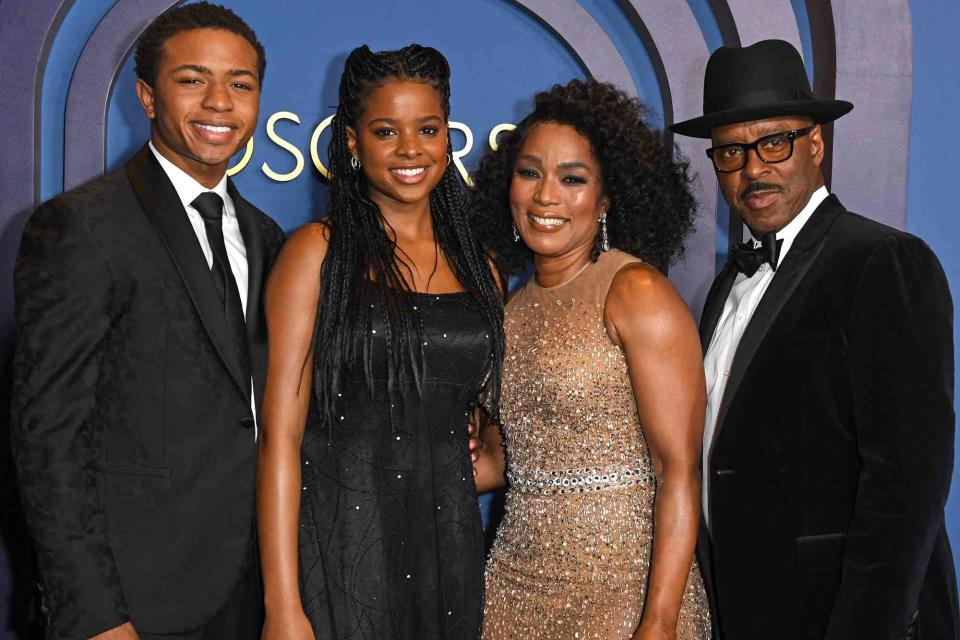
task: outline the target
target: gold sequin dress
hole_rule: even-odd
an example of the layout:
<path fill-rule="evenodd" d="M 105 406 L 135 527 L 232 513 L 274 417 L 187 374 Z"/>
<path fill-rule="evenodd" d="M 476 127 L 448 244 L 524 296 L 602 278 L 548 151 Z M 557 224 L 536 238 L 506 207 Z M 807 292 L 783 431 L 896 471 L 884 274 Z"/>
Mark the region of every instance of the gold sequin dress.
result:
<path fill-rule="evenodd" d="M 504 515 L 487 565 L 483 640 L 590 639 L 629 640 L 640 621 L 651 557 L 656 483 L 628 375 L 624 353 L 608 338 L 602 316 L 609 285 L 621 267 L 638 259 L 614 249 L 561 285 L 544 289 L 532 278 L 507 304 L 505 322 L 507 345 L 501 408 L 507 463 L 508 488 Z M 690 571 L 677 630 L 679 640 L 697 640 L 710 638 L 709 611 L 700 572 L 695 562 Z"/>

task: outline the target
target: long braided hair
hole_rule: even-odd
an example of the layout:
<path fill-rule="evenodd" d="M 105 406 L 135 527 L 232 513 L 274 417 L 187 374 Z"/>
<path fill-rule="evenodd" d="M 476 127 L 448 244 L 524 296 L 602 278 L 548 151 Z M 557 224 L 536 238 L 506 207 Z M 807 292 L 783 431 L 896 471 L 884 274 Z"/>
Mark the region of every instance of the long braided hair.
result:
<path fill-rule="evenodd" d="M 328 212 L 329 244 L 321 271 L 321 285 L 315 334 L 314 391 L 321 417 L 332 428 L 336 399 L 344 386 L 346 371 L 362 363 L 367 387 L 373 392 L 372 342 L 371 327 L 376 317 L 382 327 L 387 350 L 387 380 L 392 422 L 397 409 L 403 410 L 398 387 L 412 376 L 419 392 L 422 388 L 423 357 L 419 318 L 413 308 L 411 284 L 402 276 L 398 264 L 396 243 L 386 231 L 388 224 L 377 204 L 370 200 L 365 172 L 352 169 L 347 127 L 357 130 L 369 93 L 393 80 L 424 81 L 440 93 L 445 119 L 449 118 L 450 70 L 447 60 L 438 50 L 413 44 L 395 51 L 372 52 L 366 45 L 354 49 L 346 60 L 339 88 L 339 103 L 332 125 L 332 137 L 328 152 L 332 178 Z M 493 336 L 481 401 L 493 415 L 497 413 L 504 348 L 503 302 L 486 254 L 472 234 L 467 218 L 465 189 L 453 164 L 449 162 L 438 185 L 429 194 L 429 209 L 437 245 L 465 291 L 476 300 Z M 448 132 L 447 149 L 452 150 Z"/>

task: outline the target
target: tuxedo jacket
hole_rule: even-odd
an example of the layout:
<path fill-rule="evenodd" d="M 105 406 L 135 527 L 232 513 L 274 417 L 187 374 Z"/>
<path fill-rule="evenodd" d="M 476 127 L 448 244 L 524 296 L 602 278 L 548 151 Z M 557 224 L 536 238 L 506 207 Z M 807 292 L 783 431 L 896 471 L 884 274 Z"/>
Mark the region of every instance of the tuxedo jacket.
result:
<path fill-rule="evenodd" d="M 920 239 L 846 211 L 834 195 L 818 207 L 779 266 L 737 347 L 708 454 L 710 529 L 703 529 L 698 546 L 720 632 L 725 640 L 857 639 L 884 640 L 920 639 L 959 639 L 956 577 L 944 523 L 944 506 L 950 485 L 954 444 L 952 304 L 945 276 L 935 256 Z M 701 322 L 701 340 L 708 347 L 737 272 L 730 264 L 718 276 L 708 296 Z"/>
<path fill-rule="evenodd" d="M 24 510 L 37 548 L 42 606 L 53 638 L 83 638 L 131 620 L 139 631 L 158 634 L 182 632 L 201 627 L 225 604 L 254 545 L 254 479 L 256 448 L 249 379 L 245 379 L 212 274 L 176 190 L 146 145 L 122 169 L 40 205 L 27 222 L 15 267 L 17 342 L 14 364 L 12 440 Z M 245 327 L 256 396 L 261 399 L 268 356 L 262 298 L 264 279 L 284 237 L 277 224 L 241 197 L 232 183 L 228 184 L 246 249 L 249 277 Z"/>

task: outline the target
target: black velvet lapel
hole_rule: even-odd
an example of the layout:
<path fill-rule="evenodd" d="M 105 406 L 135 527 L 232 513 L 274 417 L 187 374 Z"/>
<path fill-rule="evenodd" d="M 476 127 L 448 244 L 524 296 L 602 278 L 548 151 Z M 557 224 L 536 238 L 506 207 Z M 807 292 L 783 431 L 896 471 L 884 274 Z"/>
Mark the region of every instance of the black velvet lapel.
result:
<path fill-rule="evenodd" d="M 256 214 L 252 206 L 239 194 L 232 180 L 228 180 L 228 193 L 233 201 L 241 233 L 245 244 L 248 267 L 248 288 L 246 310 L 246 328 L 257 402 L 262 398 L 267 364 L 267 349 L 265 321 L 262 315 L 262 302 L 263 280 L 267 270 L 265 244 L 262 229 L 256 218 Z"/>
<path fill-rule="evenodd" d="M 702 351 L 705 356 L 709 346 L 726 301 L 738 273 L 737 269 L 729 261 L 715 280 L 708 293 L 701 317 L 699 328 Z"/>
<path fill-rule="evenodd" d="M 723 427 L 726 413 L 744 375 L 764 338 L 786 302 L 795 290 L 818 256 L 826 240 L 827 232 L 837 218 L 845 209 L 834 195 L 830 195 L 818 207 L 797 236 L 787 255 L 779 267 L 746 328 L 737 348 L 731 367 L 729 379 L 725 388 L 714 431 L 712 445 Z"/>
<path fill-rule="evenodd" d="M 249 397 L 249 382 L 242 379 L 240 366 L 225 321 L 222 304 L 216 291 L 214 282 L 196 235 L 173 185 L 146 144 L 125 166 L 125 172 L 141 206 L 158 233 L 182 279 L 189 296 L 197 311 L 201 321 L 215 348 L 239 390 L 245 397 Z"/>

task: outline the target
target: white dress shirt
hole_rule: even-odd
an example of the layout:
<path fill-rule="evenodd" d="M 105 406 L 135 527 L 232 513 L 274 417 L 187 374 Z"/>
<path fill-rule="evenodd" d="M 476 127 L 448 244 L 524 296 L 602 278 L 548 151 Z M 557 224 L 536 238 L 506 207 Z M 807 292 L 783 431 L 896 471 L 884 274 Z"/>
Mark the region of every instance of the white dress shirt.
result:
<path fill-rule="evenodd" d="M 704 434 L 702 496 L 704 520 L 710 525 L 708 501 L 710 472 L 709 462 L 716 422 L 734 357 L 741 338 L 758 305 L 776 272 L 765 262 L 752 277 L 739 273 L 726 300 L 704 360 L 707 389 L 707 402 Z M 795 218 L 776 234 L 777 240 L 782 240 L 777 266 L 781 265 L 796 237 L 816 209 L 829 194 L 825 186 L 814 192 L 806 205 Z M 759 246 L 759 241 L 751 236 L 755 246 Z"/>
<path fill-rule="evenodd" d="M 151 141 L 149 147 L 172 183 L 184 207 L 209 267 L 213 266 L 213 255 L 203 219 L 199 212 L 191 203 L 203 192 L 212 191 L 221 197 L 224 203 L 222 221 L 222 227 L 228 260 L 238 288 L 243 312 L 246 317 L 248 286 L 248 265 L 245 246 L 234 205 L 227 191 L 227 175 L 211 189 L 206 188 L 160 153 Z M 251 378 L 251 407 L 255 423 L 254 432 L 256 438 L 257 427 L 257 418 L 253 382 Z"/>
<path fill-rule="evenodd" d="M 201 215 L 191 204 L 201 193 L 211 191 L 220 196 L 224 203 L 222 222 L 223 234 L 229 263 L 238 287 L 243 311 L 246 316 L 246 309 L 248 289 L 248 267 L 245 246 L 232 200 L 227 191 L 227 176 L 225 175 L 218 184 L 211 189 L 206 188 L 189 175 L 166 158 L 149 142 L 150 148 L 173 185 L 183 205 L 207 261 L 208 266 L 212 268 L 213 260 L 212 249 L 206 234 L 205 224 Z"/>

